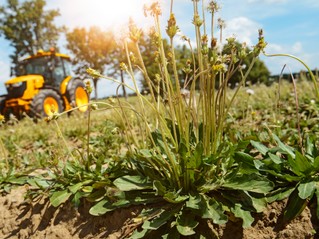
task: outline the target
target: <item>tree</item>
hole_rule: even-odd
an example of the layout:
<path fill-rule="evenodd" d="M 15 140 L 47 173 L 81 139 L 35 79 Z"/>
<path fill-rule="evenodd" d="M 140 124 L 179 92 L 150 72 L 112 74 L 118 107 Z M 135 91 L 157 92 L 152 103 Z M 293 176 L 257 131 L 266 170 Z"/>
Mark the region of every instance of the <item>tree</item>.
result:
<path fill-rule="evenodd" d="M 47 3 L 43 0 L 37 0 L 25 1 L 21 3 L 17 0 L 7 0 L 7 6 L 0 7 L 0 36 L 4 35 L 7 40 L 11 41 L 11 44 L 15 49 L 14 55 L 9 55 L 12 59 L 13 63 L 17 63 L 19 58 L 25 55 L 35 55 L 38 49 L 48 50 L 52 47 L 56 47 L 58 38 L 64 27 L 56 27 L 53 23 L 55 17 L 60 16 L 59 10 L 54 10 L 44 11 L 43 8 Z"/>
<path fill-rule="evenodd" d="M 84 28 L 76 28 L 71 32 L 66 32 L 66 38 L 68 42 L 66 46 L 67 49 L 70 50 L 73 56 L 72 64 L 75 68 L 75 73 L 79 79 L 84 79 L 88 77 L 87 70 L 89 67 L 99 71 L 102 75 L 106 69 L 106 65 L 111 63 L 111 59 L 109 55 L 114 46 L 114 42 L 112 37 L 112 33 L 108 32 L 103 32 L 98 26 L 92 26 L 88 31 Z M 97 84 L 98 78 L 93 79 L 95 91 L 95 100 L 98 100 L 97 88 Z"/>
<path fill-rule="evenodd" d="M 109 69 L 108 74 L 111 78 L 112 77 L 120 76 L 121 80 L 122 83 L 126 83 L 124 81 L 124 73 L 121 69 L 120 64 L 121 63 L 123 62 L 127 64 L 127 57 L 124 48 L 117 44 L 116 43 L 113 35 L 113 46 L 109 55 L 110 57 L 110 62 L 108 68 Z M 128 101 L 128 96 L 126 91 L 126 87 L 123 85 L 122 84 L 123 96 L 124 96 L 126 101 Z"/>

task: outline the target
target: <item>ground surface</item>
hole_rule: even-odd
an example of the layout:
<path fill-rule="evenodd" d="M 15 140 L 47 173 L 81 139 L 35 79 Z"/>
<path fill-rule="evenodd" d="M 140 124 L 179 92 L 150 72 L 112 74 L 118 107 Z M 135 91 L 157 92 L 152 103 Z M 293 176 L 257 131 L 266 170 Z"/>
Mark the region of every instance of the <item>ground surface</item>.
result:
<path fill-rule="evenodd" d="M 24 199 L 22 195 L 26 189 L 22 187 L 13 190 L 10 194 L 0 197 L 0 238 L 25 239 L 29 238 L 50 239 L 54 239 L 61 238 L 65 239 L 74 238 L 106 238 L 113 239 L 122 238 L 128 230 L 128 225 L 135 216 L 142 210 L 143 206 L 135 206 L 110 212 L 101 217 L 92 216 L 88 213 L 89 207 L 88 203 L 84 203 L 76 212 L 66 203 L 58 208 L 54 208 L 45 198 L 33 204 L 33 208 L 27 203 L 22 203 Z M 242 224 L 241 219 L 235 222 L 230 221 L 225 225 L 208 225 L 211 227 L 201 228 L 197 230 L 214 230 L 220 239 L 252 239 L 268 239 L 276 238 L 280 239 L 287 238 L 291 239 L 314 238 L 319 238 L 313 234 L 313 230 L 319 231 L 319 223 L 315 214 L 315 209 L 311 211 L 312 207 L 306 208 L 302 214 L 295 219 L 289 222 L 285 221 L 283 213 L 286 204 L 286 200 L 272 203 L 265 212 L 253 215 L 255 220 L 251 228 L 242 229 Z M 212 233 L 206 233 L 214 238 Z"/>

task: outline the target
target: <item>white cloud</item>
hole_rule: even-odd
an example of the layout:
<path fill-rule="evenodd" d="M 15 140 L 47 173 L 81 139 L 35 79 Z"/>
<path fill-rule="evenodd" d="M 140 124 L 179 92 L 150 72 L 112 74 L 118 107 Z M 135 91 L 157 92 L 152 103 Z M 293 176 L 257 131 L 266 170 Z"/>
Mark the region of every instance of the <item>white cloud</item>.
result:
<path fill-rule="evenodd" d="M 267 45 L 265 51 L 268 55 L 281 53 L 288 54 L 292 54 L 299 58 L 303 61 L 312 69 L 318 66 L 316 64 L 316 59 L 318 59 L 319 55 L 318 53 L 313 53 L 309 54 L 303 50 L 301 42 L 297 42 L 293 44 L 277 45 L 279 44 L 271 44 Z M 305 66 L 301 63 L 295 59 L 288 57 L 281 56 L 271 57 L 266 57 L 262 55 L 260 58 L 261 60 L 265 61 L 266 64 L 272 75 L 273 74 L 279 74 L 283 66 L 286 64 L 291 68 L 292 72 L 299 72 L 301 69 L 306 70 Z"/>
<path fill-rule="evenodd" d="M 268 52 L 269 53 L 271 54 L 280 52 L 281 50 L 282 52 L 282 46 L 281 46 L 277 44 L 268 44 L 266 48 Z"/>
<path fill-rule="evenodd" d="M 292 52 L 295 53 L 300 53 L 304 50 L 302 50 L 302 46 L 301 42 L 296 42 L 292 47 Z"/>
<path fill-rule="evenodd" d="M 257 42 L 258 35 L 258 31 L 262 26 L 262 25 L 249 19 L 245 17 L 238 17 L 226 22 L 228 23 L 224 31 L 223 29 L 223 42 L 225 42 L 225 39 L 230 35 L 235 34 L 237 38 L 236 39 L 237 41 L 242 42 L 246 42 L 249 47 L 256 44 Z M 220 31 L 215 35 L 219 36 L 220 32 Z"/>

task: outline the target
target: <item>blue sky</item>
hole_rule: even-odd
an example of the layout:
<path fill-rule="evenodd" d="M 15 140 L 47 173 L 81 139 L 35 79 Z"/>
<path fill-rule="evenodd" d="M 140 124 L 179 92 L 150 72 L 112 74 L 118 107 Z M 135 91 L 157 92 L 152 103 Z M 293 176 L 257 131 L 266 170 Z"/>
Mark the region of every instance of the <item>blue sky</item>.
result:
<path fill-rule="evenodd" d="M 319 66 L 319 29 L 318 25 L 319 21 L 319 0 L 239 0 L 226 0 L 218 2 L 222 5 L 222 10 L 216 14 L 216 18 L 221 17 L 226 20 L 227 26 L 223 32 L 224 40 L 229 35 L 235 34 L 240 42 L 246 41 L 248 46 L 250 46 L 257 43 L 258 33 L 258 29 L 263 28 L 265 38 L 268 43 L 266 50 L 267 54 L 282 53 L 291 54 L 301 58 L 308 64 L 311 69 Z M 60 26 L 64 25 L 70 29 L 77 27 L 89 27 L 94 25 L 98 25 L 104 30 L 116 30 L 123 24 L 127 23 L 129 16 L 133 16 L 139 27 L 145 29 L 152 25 L 152 21 L 151 17 L 145 18 L 142 12 L 142 7 L 146 0 L 48 0 L 45 9 L 60 9 L 61 16 L 56 18 L 56 24 Z M 183 33 L 195 41 L 194 31 L 194 27 L 191 22 L 193 12 L 192 7 L 193 2 L 190 0 L 174 0 L 174 12 L 179 26 Z M 9 56 L 14 50 L 3 36 L 0 39 L 0 94 L 6 94 L 4 82 L 10 79 L 10 60 Z M 305 69 L 303 65 L 295 60 L 284 57 L 269 58 L 262 56 L 259 58 L 264 61 L 266 65 L 272 74 L 279 74 L 284 64 L 288 64 L 293 72 L 298 72 L 303 69 Z M 98 84 L 98 92 L 100 97 L 115 93 L 116 84 L 101 79 Z M 162 1 L 163 10 L 163 14 L 161 18 L 162 28 L 164 31 L 169 15 L 170 0 Z M 62 34 L 59 43 L 62 53 L 68 53 L 65 48 L 66 42 Z M 6 5 L 6 0 L 0 0 L 0 6 Z M 183 44 L 177 37 L 174 44 Z M 219 35 L 219 29 L 215 29 L 215 36 Z M 206 17 L 208 22 L 209 13 L 205 11 Z M 126 81 L 130 86 L 132 83 L 128 78 Z M 210 29 L 210 23 L 206 27 Z"/>

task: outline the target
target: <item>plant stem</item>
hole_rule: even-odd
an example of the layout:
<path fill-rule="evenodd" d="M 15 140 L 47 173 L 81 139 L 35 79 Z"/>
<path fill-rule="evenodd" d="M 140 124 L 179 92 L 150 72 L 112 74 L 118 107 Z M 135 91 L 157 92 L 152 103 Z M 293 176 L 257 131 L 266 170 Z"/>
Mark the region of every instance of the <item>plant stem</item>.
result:
<path fill-rule="evenodd" d="M 90 123 L 91 105 L 89 105 L 88 108 L 88 125 L 87 140 L 87 162 L 89 162 L 89 154 L 90 150 L 89 143 L 90 127 Z M 89 99 L 89 103 L 91 100 L 91 93 L 89 93 L 88 95 Z M 88 169 L 90 165 L 86 164 L 86 168 Z"/>
<path fill-rule="evenodd" d="M 61 137 L 62 138 L 64 143 L 67 148 L 69 153 L 74 161 L 78 164 L 80 163 L 74 158 L 74 157 L 68 145 L 67 144 L 67 143 L 64 137 L 63 136 L 62 132 L 57 121 L 58 120 L 54 120 L 55 123 L 60 133 Z"/>
<path fill-rule="evenodd" d="M 2 139 L 0 136 L 0 142 L 3 153 L 5 158 L 7 170 L 9 171 L 9 165 L 7 156 L 5 152 L 5 150 Z"/>
<path fill-rule="evenodd" d="M 300 59 L 292 55 L 284 54 L 277 54 L 267 55 L 264 51 L 263 54 L 268 57 L 280 56 L 284 56 L 292 58 L 297 60 L 303 64 L 307 69 L 308 70 L 313 81 L 315 87 L 316 93 L 318 99 L 319 101 L 319 91 L 316 80 L 312 72 L 308 66 L 307 64 L 306 64 Z"/>

